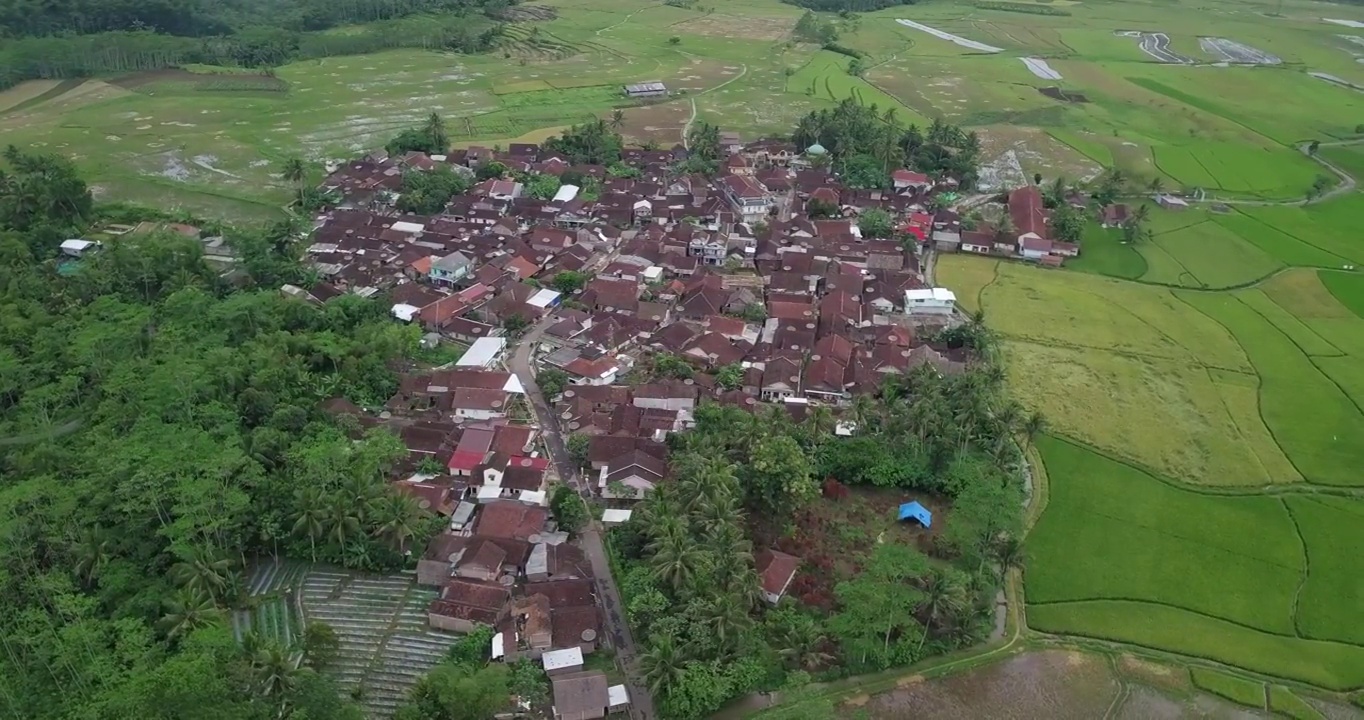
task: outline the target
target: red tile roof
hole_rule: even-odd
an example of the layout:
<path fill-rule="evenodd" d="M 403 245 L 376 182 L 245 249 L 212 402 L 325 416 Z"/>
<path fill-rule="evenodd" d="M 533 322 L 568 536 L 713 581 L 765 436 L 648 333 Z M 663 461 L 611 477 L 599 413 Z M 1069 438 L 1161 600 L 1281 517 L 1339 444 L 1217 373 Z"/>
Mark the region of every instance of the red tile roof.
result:
<path fill-rule="evenodd" d="M 1014 190 L 1009 194 L 1008 203 L 1010 217 L 1017 233 L 1021 235 L 1031 232 L 1045 238 L 1049 236 L 1049 232 L 1046 222 L 1046 217 L 1041 190 L 1035 186 L 1030 185 Z"/>
<path fill-rule="evenodd" d="M 763 590 L 771 594 L 780 596 L 785 590 L 794 576 L 800 564 L 800 558 L 774 550 L 769 550 L 758 554 L 755 560 L 755 566 L 760 578 Z"/>

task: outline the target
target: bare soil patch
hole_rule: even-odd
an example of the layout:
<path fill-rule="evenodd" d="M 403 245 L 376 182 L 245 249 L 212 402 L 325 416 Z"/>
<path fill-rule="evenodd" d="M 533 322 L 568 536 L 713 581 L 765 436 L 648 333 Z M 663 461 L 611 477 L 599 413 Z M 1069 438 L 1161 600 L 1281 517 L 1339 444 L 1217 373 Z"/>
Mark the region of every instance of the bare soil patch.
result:
<path fill-rule="evenodd" d="M 1084 94 L 1077 92 L 1064 90 L 1058 87 L 1045 87 L 1038 88 L 1038 92 L 1049 98 L 1063 102 L 1074 103 L 1085 103 L 1089 102 L 1087 98 Z"/>
<path fill-rule="evenodd" d="M 621 130 L 622 135 L 629 140 L 639 143 L 651 140 L 659 144 L 663 148 L 669 148 L 674 144 L 682 142 L 682 130 L 691 112 L 690 103 L 685 100 L 678 100 L 669 103 L 630 108 L 624 111 L 625 122 Z"/>
<path fill-rule="evenodd" d="M 677 24 L 671 27 L 681 32 L 705 36 L 738 38 L 768 41 L 774 41 L 788 37 L 795 23 L 795 18 L 755 17 L 744 17 L 715 13 Z"/>

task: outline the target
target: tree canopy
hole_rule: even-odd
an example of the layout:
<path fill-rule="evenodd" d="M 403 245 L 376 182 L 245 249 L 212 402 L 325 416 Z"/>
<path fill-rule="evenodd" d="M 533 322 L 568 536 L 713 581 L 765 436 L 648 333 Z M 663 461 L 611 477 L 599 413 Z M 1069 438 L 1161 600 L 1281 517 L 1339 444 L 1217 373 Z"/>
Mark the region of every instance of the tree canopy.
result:
<path fill-rule="evenodd" d="M 835 168 L 850 178 L 853 187 L 880 187 L 886 185 L 893 170 L 903 166 L 932 175 L 955 177 L 966 189 L 972 187 L 977 179 L 980 150 L 979 139 L 975 133 L 937 119 L 925 130 L 912 124 L 906 128 L 900 126 L 893 107 L 880 111 L 875 104 L 866 107 L 848 98 L 834 108 L 813 111 L 800 119 L 793 134 L 793 142 L 800 148 L 818 143 L 828 151 L 836 163 Z"/>
<path fill-rule="evenodd" d="M 405 550 L 437 529 L 438 523 L 385 482 L 385 474 L 407 450 L 382 429 L 363 433 L 350 416 L 334 417 L 320 409 L 323 401 L 340 396 L 368 406 L 382 403 L 396 388 L 395 366 L 417 349 L 416 330 L 392 323 L 377 302 L 345 296 L 320 307 L 278 293 L 279 283 L 305 281 L 290 223 L 259 233 L 225 230 L 243 258 L 233 283 L 203 260 L 200 241 L 174 233 L 133 234 L 105 239 L 102 251 L 59 263 L 45 227 L 86 234 L 85 220 L 99 213 L 67 166 L 52 158 L 8 153 L 6 176 L 28 196 L 61 200 L 0 209 L 0 304 L 5 308 L 0 373 L 0 600 L 8 610 L 0 620 L 10 650 L 0 655 L 0 706 L 8 715 L 33 719 L 83 717 L 204 718 L 359 717 L 324 677 L 292 667 L 292 650 L 250 637 L 239 645 L 226 628 L 226 610 L 242 605 L 246 557 L 278 553 L 374 570 L 397 567 Z"/>

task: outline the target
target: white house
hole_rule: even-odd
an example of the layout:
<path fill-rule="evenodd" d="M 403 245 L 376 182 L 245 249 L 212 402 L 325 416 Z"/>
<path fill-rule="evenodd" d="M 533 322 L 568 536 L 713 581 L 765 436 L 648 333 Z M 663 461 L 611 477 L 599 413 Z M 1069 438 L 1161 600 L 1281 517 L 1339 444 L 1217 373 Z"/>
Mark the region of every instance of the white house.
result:
<path fill-rule="evenodd" d="M 905 303 L 906 313 L 910 315 L 947 315 L 952 313 L 955 307 L 956 297 L 951 291 L 944 288 L 926 288 L 922 289 L 909 289 L 905 291 Z"/>
<path fill-rule="evenodd" d="M 101 246 L 100 242 L 81 239 L 67 239 L 61 243 L 60 248 L 63 254 L 77 258 L 83 257 L 86 254 L 98 250 Z"/>
<path fill-rule="evenodd" d="M 753 223 L 764 219 L 772 207 L 770 195 L 762 185 L 752 178 L 738 175 L 728 175 L 723 180 L 721 186 L 727 198 L 736 212 L 740 214 L 744 223 Z"/>
<path fill-rule="evenodd" d="M 485 337 L 474 341 L 470 347 L 456 362 L 456 367 L 469 367 L 489 369 L 495 367 L 500 360 L 507 347 L 507 340 L 502 337 Z"/>

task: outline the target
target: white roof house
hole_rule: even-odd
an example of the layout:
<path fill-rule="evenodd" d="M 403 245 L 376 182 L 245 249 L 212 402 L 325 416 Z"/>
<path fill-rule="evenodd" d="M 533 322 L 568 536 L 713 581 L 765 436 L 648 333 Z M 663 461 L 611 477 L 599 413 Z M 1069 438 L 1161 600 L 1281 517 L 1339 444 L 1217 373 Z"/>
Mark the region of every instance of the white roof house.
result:
<path fill-rule="evenodd" d="M 564 184 L 559 187 L 551 202 L 567 202 L 573 200 L 577 195 L 580 189 L 577 185 Z"/>
<path fill-rule="evenodd" d="M 396 318 L 405 322 L 410 322 L 421 309 L 417 307 L 409 304 L 400 303 L 391 307 L 391 312 Z"/>
<path fill-rule="evenodd" d="M 391 229 L 400 232 L 411 234 L 420 233 L 424 231 L 424 225 L 405 221 L 397 221 L 391 227 Z"/>
<path fill-rule="evenodd" d="M 507 340 L 502 337 L 486 337 L 477 339 L 463 355 L 456 362 L 456 367 L 472 367 L 489 368 L 496 364 L 501 357 L 507 346 Z"/>
<path fill-rule="evenodd" d="M 604 510 L 601 519 L 604 525 L 608 526 L 621 524 L 628 521 L 632 514 L 632 510 L 611 508 Z"/>
<path fill-rule="evenodd" d="M 62 242 L 60 246 L 61 251 L 66 254 L 78 257 L 90 248 L 99 246 L 99 242 L 82 239 L 67 239 Z"/>
<path fill-rule="evenodd" d="M 583 666 L 583 655 L 580 647 L 573 647 L 568 649 L 553 650 L 543 653 L 542 658 L 543 669 L 547 672 Z"/>
<path fill-rule="evenodd" d="M 549 307 L 557 303 L 560 297 L 560 293 L 556 291 L 548 289 L 540 289 L 525 302 L 534 307 L 544 308 Z"/>
<path fill-rule="evenodd" d="M 907 314 L 949 314 L 954 310 L 956 301 L 955 294 L 945 288 L 926 288 L 922 289 L 910 289 L 905 291 L 905 306 Z"/>
<path fill-rule="evenodd" d="M 663 268 L 659 266 L 650 266 L 643 271 L 642 276 L 648 282 L 656 282 L 662 278 Z"/>
<path fill-rule="evenodd" d="M 610 686 L 608 689 L 608 698 L 609 706 L 614 709 L 629 704 L 629 696 L 627 688 L 624 684 Z"/>

